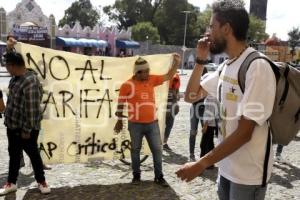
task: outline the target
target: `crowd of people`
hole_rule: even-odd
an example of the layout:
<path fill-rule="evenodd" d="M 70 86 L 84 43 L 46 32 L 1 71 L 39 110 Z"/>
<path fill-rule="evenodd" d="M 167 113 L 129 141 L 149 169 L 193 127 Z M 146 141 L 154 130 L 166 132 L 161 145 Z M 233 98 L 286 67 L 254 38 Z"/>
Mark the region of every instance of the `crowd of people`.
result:
<path fill-rule="evenodd" d="M 185 92 L 184 100 L 191 103 L 190 114 L 190 127 L 189 144 L 190 162 L 183 165 L 176 172 L 177 176 L 187 183 L 202 174 L 204 170 L 214 168 L 217 162 L 218 169 L 218 195 L 220 200 L 249 199 L 261 200 L 265 198 L 268 181 L 271 175 L 273 163 L 273 154 L 271 145 L 269 156 L 265 155 L 269 132 L 267 121 L 272 112 L 275 97 L 276 79 L 269 63 L 262 59 L 258 59 L 252 62 L 246 74 L 246 86 L 243 92 L 239 87 L 237 75 L 241 64 L 249 54 L 255 50 L 247 45 L 246 41 L 249 24 L 249 16 L 242 2 L 224 0 L 215 2 L 212 6 L 212 15 L 208 31 L 205 36 L 198 41 L 196 49 L 196 62 Z M 181 61 L 180 55 L 173 53 L 173 62 L 168 73 L 161 75 L 155 75 L 151 73 L 151 67 L 145 59 L 140 57 L 135 61 L 132 77 L 121 85 L 116 114 L 118 119 L 113 130 L 117 133 L 122 132 L 124 120 L 128 120 L 128 128 L 131 140 L 132 184 L 137 185 L 141 184 L 140 153 L 144 136 L 148 143 L 153 157 L 154 171 L 154 182 L 162 186 L 168 186 L 163 174 L 162 163 L 162 150 L 173 151 L 168 142 L 176 116 L 179 112 L 179 95 L 180 79 L 177 73 L 177 69 Z M 4 122 L 7 128 L 9 160 L 9 170 L 7 182 L 0 193 L 4 195 L 17 190 L 16 183 L 20 166 L 20 158 L 23 150 L 27 153 L 31 160 L 39 190 L 45 194 L 50 193 L 50 189 L 45 180 L 43 163 L 38 151 L 37 142 L 41 119 L 41 111 L 39 107 L 42 95 L 41 86 L 34 72 L 25 68 L 24 60 L 21 55 L 13 50 L 14 38 L 8 38 L 8 51 L 5 57 L 5 65 L 12 78 L 9 84 L 9 93 L 6 108 L 2 99 L 2 93 L 0 93 L 0 111 L 5 111 L 5 118 Z M 156 113 L 155 98 L 155 87 L 162 85 L 165 81 L 169 81 L 169 87 L 166 111 L 166 123 L 162 141 Z M 205 66 L 210 52 L 216 54 L 226 52 L 229 59 L 223 62 L 217 71 L 208 74 Z M 264 109 L 264 114 L 247 110 L 246 106 L 253 102 L 259 103 Z M 202 136 L 200 144 L 200 157 L 195 156 L 195 148 L 196 138 L 200 123 Z M 276 156 L 277 160 L 283 160 L 280 156 L 283 146 L 278 144 Z M 214 146 L 214 137 L 217 137 L 218 144 Z M 124 113 L 125 106 L 129 107 L 128 113 Z"/>

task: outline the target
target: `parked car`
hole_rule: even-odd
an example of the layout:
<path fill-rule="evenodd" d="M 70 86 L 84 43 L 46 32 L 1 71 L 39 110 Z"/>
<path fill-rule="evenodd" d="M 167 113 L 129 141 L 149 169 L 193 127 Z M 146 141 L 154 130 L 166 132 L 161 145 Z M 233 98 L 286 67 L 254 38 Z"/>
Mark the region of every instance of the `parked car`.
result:
<path fill-rule="evenodd" d="M 209 63 L 205 65 L 205 66 L 209 72 L 216 71 L 216 70 L 218 67 L 218 65 L 214 63 Z"/>

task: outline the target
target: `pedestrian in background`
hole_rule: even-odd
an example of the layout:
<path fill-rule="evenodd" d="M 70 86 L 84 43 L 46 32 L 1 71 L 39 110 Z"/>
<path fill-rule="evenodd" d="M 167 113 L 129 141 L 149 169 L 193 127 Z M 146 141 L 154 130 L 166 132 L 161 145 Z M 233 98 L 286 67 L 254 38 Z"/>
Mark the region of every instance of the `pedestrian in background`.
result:
<path fill-rule="evenodd" d="M 218 100 L 214 97 L 210 95 L 208 95 L 205 99 L 204 103 L 205 107 L 205 109 L 203 117 L 203 121 L 202 136 L 200 146 L 201 151 L 200 158 L 207 154 L 209 152 L 213 149 L 214 149 L 214 136 L 218 135 L 219 124 L 218 126 L 219 120 L 219 104 Z M 212 165 L 209 169 L 210 169 L 214 168 L 213 167 Z"/>
<path fill-rule="evenodd" d="M 179 94 L 180 82 L 180 78 L 177 72 L 171 80 L 170 79 L 169 87 L 167 105 L 166 116 L 166 120 L 165 127 L 163 145 L 163 149 L 167 151 L 171 151 L 171 149 L 167 143 L 172 129 L 174 124 L 175 117 L 179 112 L 179 107 L 178 102 L 180 98 Z"/>
<path fill-rule="evenodd" d="M 205 98 L 202 98 L 197 101 L 192 103 L 191 107 L 190 108 L 190 126 L 189 145 L 190 161 L 195 161 L 195 151 L 196 137 L 198 133 L 198 126 L 200 121 L 202 127 L 203 125 L 203 117 L 205 106 L 204 107 L 204 102 Z M 204 76 L 208 71 L 206 67 L 204 67 L 202 76 Z"/>

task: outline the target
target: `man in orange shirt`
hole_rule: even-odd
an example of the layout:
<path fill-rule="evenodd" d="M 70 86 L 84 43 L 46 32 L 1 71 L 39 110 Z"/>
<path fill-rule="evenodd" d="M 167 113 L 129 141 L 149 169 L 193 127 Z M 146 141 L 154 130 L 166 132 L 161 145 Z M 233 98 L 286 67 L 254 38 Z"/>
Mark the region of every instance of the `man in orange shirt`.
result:
<path fill-rule="evenodd" d="M 127 102 L 128 112 L 128 128 L 131 139 L 131 155 L 133 175 L 132 184 L 139 184 L 141 179 L 140 162 L 140 153 L 143 137 L 145 136 L 153 156 L 155 178 L 154 182 L 163 186 L 169 186 L 163 177 L 162 168 L 162 145 L 158 123 L 155 113 L 156 111 L 154 89 L 154 87 L 158 86 L 171 79 L 176 72 L 180 62 L 180 57 L 178 54 L 174 54 L 174 60 L 171 68 L 166 75 L 149 75 L 150 69 L 148 62 L 142 58 L 136 60 L 133 73 L 134 73 L 133 77 L 122 84 L 120 90 L 116 115 L 118 119 L 114 129 L 118 134 L 123 128 L 122 118 L 124 118 L 123 111 L 124 106 Z"/>

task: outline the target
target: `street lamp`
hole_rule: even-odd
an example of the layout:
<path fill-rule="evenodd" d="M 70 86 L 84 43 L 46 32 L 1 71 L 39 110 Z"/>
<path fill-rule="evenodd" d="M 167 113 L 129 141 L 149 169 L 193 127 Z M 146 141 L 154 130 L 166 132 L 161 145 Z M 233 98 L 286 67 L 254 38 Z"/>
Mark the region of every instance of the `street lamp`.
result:
<path fill-rule="evenodd" d="M 146 56 L 148 54 L 149 48 L 149 43 L 148 38 L 149 38 L 147 34 L 146 39 Z"/>
<path fill-rule="evenodd" d="M 188 14 L 189 14 L 193 11 L 183 11 L 180 13 L 185 13 L 185 22 L 184 35 L 183 44 L 182 51 L 183 51 L 182 55 L 182 59 L 181 74 L 179 75 L 184 75 L 183 73 L 183 69 L 185 61 L 184 57 L 185 53 L 185 52 L 187 49 L 185 45 L 186 38 L 186 34 L 187 20 Z"/>

